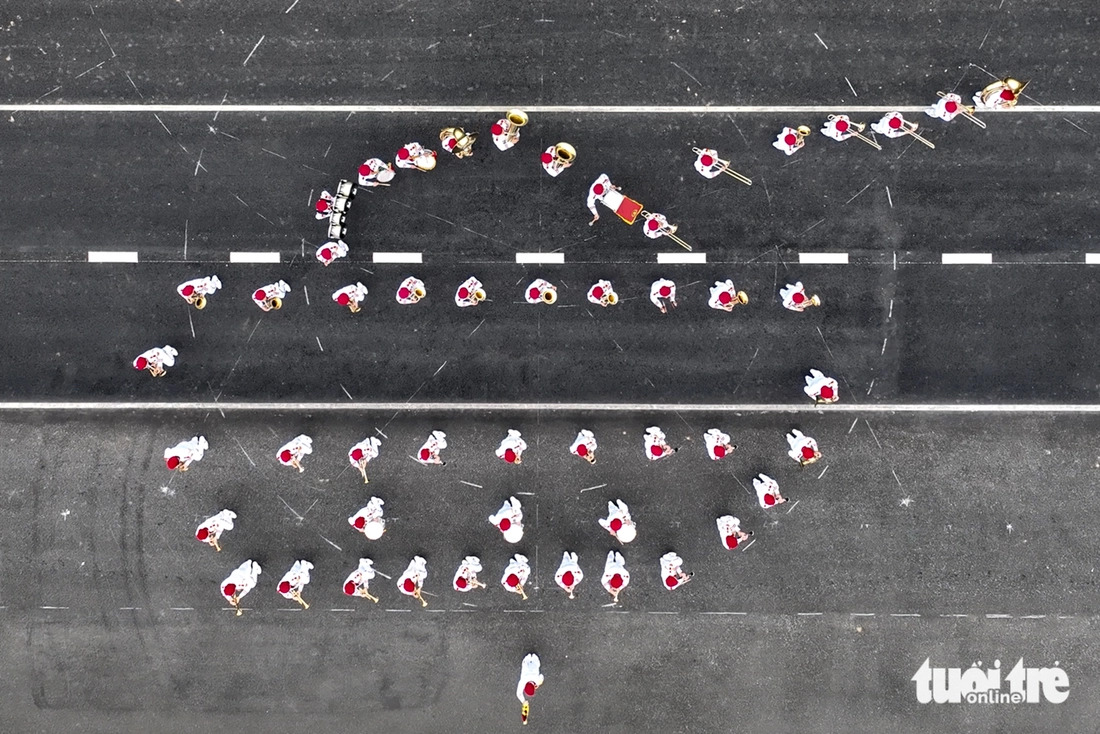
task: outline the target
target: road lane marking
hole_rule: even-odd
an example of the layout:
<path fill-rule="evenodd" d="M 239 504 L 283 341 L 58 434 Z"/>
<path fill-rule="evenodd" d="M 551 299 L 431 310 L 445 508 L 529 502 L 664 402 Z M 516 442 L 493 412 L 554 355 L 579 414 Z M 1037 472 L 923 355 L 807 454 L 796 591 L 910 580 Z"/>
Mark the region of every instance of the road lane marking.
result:
<path fill-rule="evenodd" d="M 803 113 L 807 114 L 882 113 L 893 111 L 904 113 L 919 113 L 927 110 L 927 105 L 849 105 L 842 103 L 831 105 L 686 105 L 682 106 L 614 105 L 526 105 L 519 102 L 484 105 L 292 104 L 195 104 L 151 103 L 147 104 L 119 103 L 0 103 L 0 111 L 6 112 L 169 113 L 297 113 L 412 114 L 433 113 L 466 114 L 482 113 L 498 115 L 503 108 L 518 107 L 530 114 L 570 114 L 587 113 L 641 115 L 705 115 Z M 1014 108 L 999 110 L 982 110 L 981 115 L 994 114 L 999 115 L 1025 113 L 1066 114 L 1085 114 L 1100 113 L 1100 105 L 1018 105 Z"/>
<path fill-rule="evenodd" d="M 422 264 L 423 260 L 422 253 L 416 252 L 374 252 L 372 255 L 372 262 L 376 264 Z"/>
<path fill-rule="evenodd" d="M 848 253 L 807 253 L 799 252 L 799 264 L 848 264 L 849 260 Z"/>
<path fill-rule="evenodd" d="M 88 251 L 87 255 L 89 263 L 138 263 L 138 253 L 135 251 Z"/>
<path fill-rule="evenodd" d="M 230 263 L 280 263 L 281 259 L 281 252 L 252 252 L 234 251 L 230 253 Z"/>
<path fill-rule="evenodd" d="M 524 253 L 516 252 L 516 264 L 564 264 L 564 253 Z"/>
<path fill-rule="evenodd" d="M 657 253 L 657 264 L 706 264 L 706 253 Z"/>
<path fill-rule="evenodd" d="M 992 253 L 943 253 L 941 261 L 944 265 L 951 264 L 957 265 L 966 264 L 992 264 Z"/>

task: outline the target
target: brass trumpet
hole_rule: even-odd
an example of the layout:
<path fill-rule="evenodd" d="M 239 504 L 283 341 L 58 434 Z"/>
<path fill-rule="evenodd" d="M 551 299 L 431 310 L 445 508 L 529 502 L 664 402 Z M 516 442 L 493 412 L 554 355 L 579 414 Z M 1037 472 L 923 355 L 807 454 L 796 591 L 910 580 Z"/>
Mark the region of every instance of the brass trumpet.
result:
<path fill-rule="evenodd" d="M 427 294 L 423 288 L 418 287 L 413 289 L 412 293 L 418 300 L 423 298 Z"/>
<path fill-rule="evenodd" d="M 823 303 L 817 294 L 811 296 L 808 300 L 809 304 L 815 307 L 820 307 Z"/>
<path fill-rule="evenodd" d="M 723 166 L 721 172 L 731 176 L 743 183 L 750 186 L 752 185 L 752 180 L 749 178 L 731 169 L 731 162 L 720 159 L 715 160 Z M 699 148 L 693 147 L 692 150 L 697 155 L 702 155 L 703 151 Z"/>
<path fill-rule="evenodd" d="M 877 150 L 881 151 L 883 147 L 874 140 L 862 134 L 866 127 L 866 123 L 857 123 L 849 121 L 848 123 L 849 127 L 848 131 L 855 137 L 866 143 Z M 838 116 L 829 114 L 828 119 L 830 122 L 835 120 Z"/>
<path fill-rule="evenodd" d="M 987 127 L 985 123 L 977 118 L 974 114 L 976 110 L 974 106 L 960 105 L 961 114 L 966 118 L 983 129 Z M 938 90 L 937 95 L 941 98 L 946 98 L 948 95 Z"/>
<path fill-rule="evenodd" d="M 557 294 L 556 290 L 552 289 L 547 289 L 542 292 L 541 297 L 544 303 L 551 305 L 555 303 L 557 299 Z"/>
<path fill-rule="evenodd" d="M 472 297 L 474 301 L 480 302 L 485 300 L 487 296 L 484 290 L 478 289 L 473 292 Z"/>
<path fill-rule="evenodd" d="M 616 305 L 618 301 L 617 293 L 611 292 L 606 295 L 605 299 L 608 305 Z"/>
<path fill-rule="evenodd" d="M 688 251 L 692 251 L 691 247 L 687 242 L 680 238 L 675 234 L 678 229 L 678 225 L 662 225 L 659 230 L 663 235 L 668 237 L 675 242 Z M 644 218 L 653 217 L 653 213 L 643 210 L 640 215 Z"/>

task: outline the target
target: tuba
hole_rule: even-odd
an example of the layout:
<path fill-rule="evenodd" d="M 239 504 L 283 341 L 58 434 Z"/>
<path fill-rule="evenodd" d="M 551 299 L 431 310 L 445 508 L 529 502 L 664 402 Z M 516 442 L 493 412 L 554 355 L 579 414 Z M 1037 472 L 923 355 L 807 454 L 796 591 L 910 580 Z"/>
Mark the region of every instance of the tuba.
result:
<path fill-rule="evenodd" d="M 201 310 L 204 309 L 207 303 L 206 297 L 200 295 L 195 299 L 194 304 L 197 310 Z"/>
<path fill-rule="evenodd" d="M 547 304 L 551 305 L 555 303 L 557 299 L 557 294 L 556 289 L 551 288 L 543 291 L 541 295 L 542 301 Z"/>
<path fill-rule="evenodd" d="M 563 168 L 571 165 L 575 160 L 577 154 L 575 149 L 572 145 L 562 142 L 554 146 L 553 156 L 556 163 Z"/>
<path fill-rule="evenodd" d="M 448 127 L 442 129 L 440 133 L 440 140 L 443 141 L 449 137 L 453 137 L 455 141 L 455 145 L 451 150 L 457 158 L 469 157 L 473 152 L 472 147 L 477 138 L 477 133 L 467 133 L 460 127 Z"/>
<path fill-rule="evenodd" d="M 529 120 L 527 114 L 521 110 L 515 109 L 506 111 L 505 117 L 512 128 L 508 132 L 509 138 L 514 134 L 518 135 L 518 128 L 525 126 Z"/>

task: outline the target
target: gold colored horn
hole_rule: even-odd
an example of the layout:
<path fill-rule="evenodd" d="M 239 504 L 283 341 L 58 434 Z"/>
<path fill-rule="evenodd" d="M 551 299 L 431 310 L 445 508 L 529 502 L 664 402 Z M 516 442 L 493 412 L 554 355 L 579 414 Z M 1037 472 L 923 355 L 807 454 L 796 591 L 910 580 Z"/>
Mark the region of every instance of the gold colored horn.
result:
<path fill-rule="evenodd" d="M 282 298 L 274 297 L 270 299 L 271 306 L 275 310 L 279 310 L 282 305 Z"/>
<path fill-rule="evenodd" d="M 413 289 L 413 295 L 418 299 L 422 299 L 427 294 L 423 288 L 418 287 Z"/>
<path fill-rule="evenodd" d="M 484 290 L 478 289 L 473 292 L 473 300 L 480 302 L 486 300 L 486 294 Z"/>
<path fill-rule="evenodd" d="M 205 296 L 199 296 L 195 301 L 195 305 L 196 309 L 200 310 L 204 309 L 207 303 Z"/>
<path fill-rule="evenodd" d="M 457 139 L 461 133 L 460 129 L 455 127 L 446 127 L 441 130 L 439 136 L 440 141 L 444 141 L 448 137 L 453 137 Z"/>
<path fill-rule="evenodd" d="M 1001 81 L 1013 94 L 1018 95 L 1021 93 L 1026 86 L 1028 82 L 1021 82 L 1012 78 L 1006 78 Z"/>
<path fill-rule="evenodd" d="M 817 307 L 821 306 L 822 302 L 819 296 L 816 294 L 810 297 L 809 301 L 813 306 Z"/>
<path fill-rule="evenodd" d="M 577 154 L 575 148 L 571 145 L 565 142 L 554 145 L 554 156 L 557 162 L 564 166 L 570 165 L 575 159 Z"/>
<path fill-rule="evenodd" d="M 515 109 L 506 111 L 505 116 L 509 123 L 515 127 L 520 127 L 524 126 L 528 123 L 529 119 L 526 113 L 521 110 Z"/>
<path fill-rule="evenodd" d="M 551 305 L 555 303 L 557 299 L 557 294 L 556 290 L 552 289 L 548 289 L 542 292 L 541 298 L 545 304 Z"/>
<path fill-rule="evenodd" d="M 736 298 L 740 304 L 744 305 L 749 302 L 749 298 L 748 294 L 744 291 L 738 291 L 736 294 Z"/>
<path fill-rule="evenodd" d="M 607 293 L 607 301 L 608 305 L 613 305 L 617 304 L 618 300 L 617 294 L 613 292 Z"/>
<path fill-rule="evenodd" d="M 797 133 L 802 136 L 809 136 L 812 132 L 808 126 L 802 125 L 796 129 Z"/>

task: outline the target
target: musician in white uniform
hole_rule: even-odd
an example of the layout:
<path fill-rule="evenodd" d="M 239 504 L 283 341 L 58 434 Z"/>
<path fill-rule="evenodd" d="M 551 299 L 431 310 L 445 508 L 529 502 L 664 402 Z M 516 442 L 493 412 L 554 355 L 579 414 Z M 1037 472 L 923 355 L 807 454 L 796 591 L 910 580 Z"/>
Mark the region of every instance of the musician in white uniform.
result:
<path fill-rule="evenodd" d="M 277 587 L 277 592 L 285 598 L 293 600 L 301 604 L 304 609 L 308 609 L 309 605 L 304 600 L 301 595 L 304 588 L 310 581 L 309 571 L 315 566 L 308 561 L 296 560 L 289 571 L 283 576 Z"/>
<path fill-rule="evenodd" d="M 837 141 L 844 141 L 854 136 L 853 124 L 847 115 L 830 115 L 820 130 L 822 134 Z"/>
<path fill-rule="evenodd" d="M 489 516 L 488 520 L 501 531 L 506 542 L 513 544 L 517 543 L 523 538 L 523 516 L 521 503 L 512 495 L 494 515 Z"/>
<path fill-rule="evenodd" d="M 426 441 L 418 451 L 415 459 L 419 462 L 426 465 L 431 464 L 445 465 L 440 456 L 440 452 L 447 447 L 446 436 L 444 432 L 436 430 L 432 432 Z"/>
<path fill-rule="evenodd" d="M 426 288 L 423 281 L 415 277 L 411 276 L 404 280 L 397 290 L 396 297 L 397 302 L 403 305 L 409 305 L 414 304 L 426 296 Z"/>
<path fill-rule="evenodd" d="M 275 309 L 281 308 L 282 302 L 286 295 L 292 289 L 285 281 L 281 280 L 274 283 L 266 285 L 258 289 L 254 292 L 252 297 L 257 306 L 266 312 Z"/>
<path fill-rule="evenodd" d="M 227 509 L 224 509 L 215 515 L 204 520 L 198 527 L 196 531 L 196 540 L 214 547 L 219 553 L 221 549 L 219 542 L 222 532 L 233 529 L 234 525 L 233 521 L 236 517 L 236 513 Z"/>
<path fill-rule="evenodd" d="M 315 215 L 316 219 L 321 220 L 329 218 L 334 210 L 335 200 L 332 194 L 326 191 L 322 191 L 320 197 L 315 204 Z"/>
<path fill-rule="evenodd" d="M 300 464 L 304 456 L 312 453 L 312 438 L 303 434 L 296 437 L 284 445 L 278 450 L 277 455 L 279 462 L 286 466 L 291 466 L 298 469 L 300 472 L 304 472 L 304 467 Z"/>
<path fill-rule="evenodd" d="M 477 578 L 477 574 L 483 570 L 480 560 L 477 556 L 470 555 L 465 557 L 458 567 L 453 580 L 453 587 L 456 591 L 463 592 L 469 592 L 476 588 L 486 588 L 486 584 L 480 582 Z"/>
<path fill-rule="evenodd" d="M 422 588 L 427 576 L 426 561 L 422 556 L 414 556 L 404 573 L 400 576 L 397 582 L 397 587 L 401 593 L 413 597 L 419 601 L 424 608 L 428 606 L 422 595 Z"/>
<path fill-rule="evenodd" d="M 1015 107 L 1022 92 L 1027 83 L 1023 83 L 1011 78 L 1006 78 L 992 83 L 973 96 L 973 100 L 977 109 L 989 110 L 994 109 L 1009 109 Z"/>
<path fill-rule="evenodd" d="M 538 278 L 528 285 L 525 291 L 525 298 L 528 303 L 533 304 L 543 303 L 552 304 L 557 300 L 557 288 L 549 282 L 542 278 Z"/>
<path fill-rule="evenodd" d="M 175 358 L 178 354 L 177 350 L 166 344 L 163 348 L 154 348 L 147 350 L 136 357 L 133 362 L 134 368 L 140 371 L 148 369 L 152 377 L 162 377 L 167 373 L 165 368 L 174 366 Z"/>
<path fill-rule="evenodd" d="M 636 538 L 636 526 L 631 517 L 627 504 L 620 499 L 608 502 L 608 518 L 598 518 L 599 524 L 622 544 L 628 544 Z"/>
<path fill-rule="evenodd" d="M 651 284 L 650 299 L 660 310 L 662 313 L 666 313 L 669 306 L 673 308 L 677 307 L 676 296 L 676 287 L 674 281 L 662 278 L 655 281 Z"/>
<path fill-rule="evenodd" d="M 583 573 L 578 564 L 578 554 L 574 552 L 565 551 L 560 565 L 555 575 L 555 582 L 568 594 L 570 599 L 575 599 L 574 592 L 576 587 L 583 579 Z"/>
<path fill-rule="evenodd" d="M 357 569 L 346 578 L 343 588 L 345 594 L 349 596 L 357 596 L 364 597 L 376 603 L 379 601 L 378 597 L 371 595 L 369 591 L 369 583 L 376 577 L 376 572 L 373 566 L 373 560 L 368 558 L 360 558 Z"/>
<path fill-rule="evenodd" d="M 388 184 L 395 176 L 393 165 L 378 158 L 372 158 L 367 160 L 358 168 L 358 185 L 361 187 L 376 187 Z"/>
<path fill-rule="evenodd" d="M 644 444 L 646 456 L 649 460 L 653 461 L 669 457 L 677 451 L 669 445 L 665 433 L 658 427 L 654 426 L 646 429 L 644 437 Z"/>
<path fill-rule="evenodd" d="M 811 369 L 809 375 L 805 376 L 805 383 L 804 392 L 817 403 L 830 403 L 837 402 L 839 395 L 838 383 L 835 379 L 824 375 L 820 370 Z"/>
<path fill-rule="evenodd" d="M 527 557 L 517 553 L 510 560 L 503 573 L 501 583 L 505 590 L 520 595 L 525 601 L 527 597 L 524 588 L 529 578 L 531 570 Z"/>
<path fill-rule="evenodd" d="M 207 297 L 221 288 L 222 284 L 217 275 L 186 281 L 177 286 L 177 292 L 189 304 L 201 309 L 205 307 Z"/>
<path fill-rule="evenodd" d="M 721 161 L 717 150 L 706 148 L 697 149 L 697 158 L 694 164 L 695 169 L 706 178 L 713 179 L 720 175 L 725 167 L 725 163 Z"/>
<path fill-rule="evenodd" d="M 726 457 L 736 449 L 736 446 L 732 444 L 730 436 L 717 428 L 710 428 L 704 435 L 704 440 L 708 453 L 713 460 L 720 460 Z"/>
<path fill-rule="evenodd" d="M 646 215 L 643 227 L 643 232 L 648 238 L 657 239 L 670 233 L 675 233 L 677 228 L 669 223 L 665 215 L 651 212 Z"/>
<path fill-rule="evenodd" d="M 803 284 L 799 281 L 794 284 L 787 284 L 780 290 L 780 294 L 784 308 L 798 312 L 803 312 L 808 308 L 820 305 L 821 301 L 817 295 L 807 297 Z"/>
<path fill-rule="evenodd" d="M 209 448 L 208 443 L 204 436 L 194 436 L 189 440 L 180 442 L 175 446 L 164 450 L 164 458 L 168 469 L 183 472 L 188 470 L 192 462 L 201 461 L 204 455 L 205 450 Z"/>
<path fill-rule="evenodd" d="M 524 657 L 521 666 L 521 672 L 517 689 L 517 697 L 521 703 L 527 703 L 535 694 L 537 690 L 544 683 L 544 677 L 541 673 L 541 662 L 539 656 L 533 652 Z"/>
<path fill-rule="evenodd" d="M 664 587 L 668 590 L 673 590 L 686 583 L 692 578 L 693 573 L 685 573 L 682 568 L 683 563 L 683 559 L 674 552 L 670 551 L 659 560 L 661 577 Z"/>
<path fill-rule="evenodd" d="M 522 452 L 527 449 L 527 445 L 523 439 L 520 431 L 513 429 L 509 429 L 506 436 L 501 442 L 496 451 L 496 456 L 506 462 L 514 464 L 518 464 L 522 463 Z"/>
<path fill-rule="evenodd" d="M 915 131 L 918 127 L 916 123 L 906 122 L 900 112 L 890 112 L 883 116 L 879 121 L 872 123 L 871 127 L 874 132 L 890 138 L 897 138 L 902 137 Z"/>
<path fill-rule="evenodd" d="M 779 485 L 775 480 L 767 475 L 761 473 L 753 479 L 753 484 L 757 494 L 759 503 L 762 508 L 768 509 L 776 505 L 786 503 L 788 500 L 781 495 L 779 491 Z"/>
<path fill-rule="evenodd" d="M 316 252 L 316 259 L 326 267 L 337 259 L 345 257 L 348 252 L 348 245 L 341 240 L 329 241 L 318 248 Z"/>
<path fill-rule="evenodd" d="M 965 111 L 961 96 L 953 93 L 948 93 L 943 95 L 936 103 L 925 109 L 925 112 L 928 116 L 950 122 Z"/>
<path fill-rule="evenodd" d="M 629 585 L 630 575 L 625 566 L 625 561 L 621 553 L 613 550 L 608 553 L 603 574 L 601 578 L 601 583 L 605 589 L 613 597 L 613 602 L 617 604 L 619 594 Z"/>
<path fill-rule="evenodd" d="M 574 442 L 570 448 L 570 453 L 586 460 L 591 464 L 595 464 L 597 444 L 592 431 L 583 428 L 578 434 Z"/>
<path fill-rule="evenodd" d="M 352 313 L 358 313 L 361 309 L 360 304 L 365 298 L 368 293 L 368 289 L 360 282 L 356 282 L 355 284 L 346 286 L 336 291 L 332 295 L 332 300 L 341 306 L 349 308 Z"/>
<path fill-rule="evenodd" d="M 240 601 L 245 596 L 255 587 L 262 569 L 259 564 L 251 560 L 246 560 L 237 568 L 221 583 L 220 588 L 222 595 L 236 610 L 236 616 L 241 616 L 244 612 L 240 607 Z"/>
<path fill-rule="evenodd" d="M 414 169 L 427 172 L 435 168 L 436 162 L 436 152 L 425 148 L 417 142 L 412 142 L 402 147 L 396 154 L 395 161 L 397 167 L 405 169 Z"/>
<path fill-rule="evenodd" d="M 378 457 L 381 441 L 375 437 L 371 436 L 359 442 L 349 449 L 348 453 L 348 457 L 350 464 L 358 469 L 364 479 L 364 483 L 369 483 L 366 473 L 367 464 Z"/>
<path fill-rule="evenodd" d="M 348 518 L 349 524 L 358 531 L 363 533 L 370 540 L 378 540 L 384 535 L 386 525 L 383 510 L 384 500 L 372 495 L 367 505 L 358 510 L 354 515 Z"/>
<path fill-rule="evenodd" d="M 752 531 L 746 532 L 741 530 L 739 518 L 731 515 L 720 516 L 716 521 L 719 535 L 724 548 L 728 550 L 736 549 L 738 545 L 749 537 L 753 535 Z"/>
<path fill-rule="evenodd" d="M 749 299 L 746 291 L 737 291 L 731 279 L 723 281 L 715 281 L 714 286 L 710 288 L 710 297 L 707 304 L 713 309 L 731 312 L 736 305 L 747 303 Z"/>
<path fill-rule="evenodd" d="M 788 455 L 801 466 L 811 464 L 819 460 L 822 456 L 815 439 L 805 435 L 798 429 L 791 429 L 786 438 L 790 448 Z"/>
<path fill-rule="evenodd" d="M 801 149 L 805 144 L 805 139 L 811 132 L 810 128 L 803 126 L 796 128 L 785 127 L 781 130 L 773 144 L 774 147 L 789 156 Z"/>
<path fill-rule="evenodd" d="M 476 306 L 486 299 L 486 294 L 482 283 L 475 277 L 470 277 L 459 286 L 455 296 L 455 302 L 458 307 L 467 307 Z"/>

